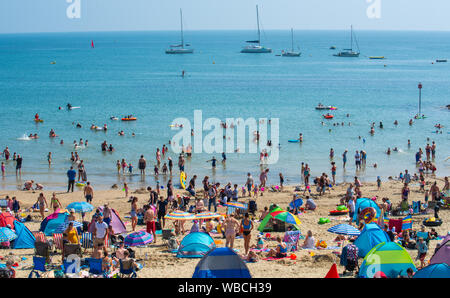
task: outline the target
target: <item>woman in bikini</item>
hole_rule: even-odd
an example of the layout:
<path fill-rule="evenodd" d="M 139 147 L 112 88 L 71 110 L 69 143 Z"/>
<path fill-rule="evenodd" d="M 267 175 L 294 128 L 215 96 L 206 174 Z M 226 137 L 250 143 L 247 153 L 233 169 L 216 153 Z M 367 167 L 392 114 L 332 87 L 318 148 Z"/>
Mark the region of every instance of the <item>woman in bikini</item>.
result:
<path fill-rule="evenodd" d="M 134 197 L 131 203 L 131 210 L 130 214 L 132 222 L 132 229 L 134 232 L 137 224 L 138 219 L 137 214 L 137 208 L 138 210 L 137 204 L 138 198 L 136 197 Z"/>
<path fill-rule="evenodd" d="M 287 252 L 288 252 L 287 246 L 285 242 L 283 242 L 280 236 L 277 236 L 277 240 L 278 244 L 276 248 L 277 249 L 271 249 L 268 254 L 267 257 L 270 258 L 283 258 L 287 256 Z"/>
<path fill-rule="evenodd" d="M 51 205 L 55 212 L 56 212 L 57 209 L 60 208 L 62 209 L 62 206 L 58 198 L 56 198 L 56 194 L 54 192 L 51 199 Z"/>
<path fill-rule="evenodd" d="M 245 255 L 247 255 L 249 250 L 250 243 L 251 237 L 251 232 L 253 228 L 253 224 L 249 217 L 249 215 L 250 214 L 246 213 L 244 218 L 241 222 L 240 228 L 243 233 L 244 241 Z"/>

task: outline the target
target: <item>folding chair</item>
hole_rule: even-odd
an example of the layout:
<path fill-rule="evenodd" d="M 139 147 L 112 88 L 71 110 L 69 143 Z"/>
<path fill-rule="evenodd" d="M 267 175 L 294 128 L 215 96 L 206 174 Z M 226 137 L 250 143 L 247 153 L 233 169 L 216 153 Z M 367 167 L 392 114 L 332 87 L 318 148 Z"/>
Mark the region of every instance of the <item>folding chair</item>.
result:
<path fill-rule="evenodd" d="M 137 276 L 137 275 L 134 268 L 133 267 L 133 261 L 134 260 L 130 259 L 125 261 L 123 260 L 119 260 L 120 266 L 119 276 L 122 278 L 126 278 L 124 277 L 131 278 L 136 278 Z"/>
<path fill-rule="evenodd" d="M 50 252 L 51 252 L 51 248 L 49 243 L 48 242 L 44 242 L 36 241 L 35 244 L 35 255 L 40 257 L 44 257 L 47 262 L 47 263 L 51 263 Z"/>
<path fill-rule="evenodd" d="M 71 266 L 78 261 L 74 260 L 73 262 L 69 262 L 66 260 L 63 261 L 63 266 L 64 274 L 72 274 L 77 272 L 75 272 L 76 268 Z"/>
<path fill-rule="evenodd" d="M 78 244 L 66 243 L 64 246 L 63 253 L 65 258 L 70 255 L 74 254 L 79 256 L 82 257 L 82 255 L 81 246 Z"/>
<path fill-rule="evenodd" d="M 33 276 L 40 279 L 41 275 L 38 273 L 41 272 L 43 278 L 44 274 L 48 273 L 48 272 L 45 266 L 46 262 L 46 258 L 44 257 L 38 257 L 34 256 L 33 259 L 33 268 L 28 277 L 29 278 L 33 278 Z"/>

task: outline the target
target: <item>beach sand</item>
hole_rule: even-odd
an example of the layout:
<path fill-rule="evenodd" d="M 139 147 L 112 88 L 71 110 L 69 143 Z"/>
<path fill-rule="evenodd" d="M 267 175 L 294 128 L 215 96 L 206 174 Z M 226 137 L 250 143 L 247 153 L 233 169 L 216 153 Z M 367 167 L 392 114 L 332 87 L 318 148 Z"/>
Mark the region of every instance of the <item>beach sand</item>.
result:
<path fill-rule="evenodd" d="M 253 277 L 266 278 L 324 277 L 334 262 L 338 263 L 338 270 L 341 274 L 344 269 L 339 263 L 339 258 L 332 252 L 341 250 L 340 248 L 335 250 L 300 250 L 295 252 L 296 260 L 286 259 L 271 261 L 260 260 L 247 265 Z M 152 244 L 150 248 L 136 249 L 138 259 L 146 253 L 148 256 L 147 260 L 138 260 L 140 264 L 145 264 L 143 269 L 138 272 L 138 277 L 178 278 L 183 277 L 192 277 L 196 265 L 200 259 L 184 259 L 176 258 L 174 254 L 167 252 L 160 236 L 156 244 Z M 337 246 L 333 240 L 338 236 L 327 231 L 330 227 L 343 222 L 342 217 L 336 217 L 328 216 L 328 212 L 335 209 L 341 197 L 345 195 L 348 184 L 341 184 L 319 198 L 314 195 L 318 208 L 314 211 L 309 211 L 299 216 L 302 223 L 300 226 L 303 236 L 311 229 L 316 240 L 325 240 L 328 246 Z M 131 220 L 129 219 L 130 205 L 122 190 L 95 190 L 94 206 L 102 206 L 105 202 L 118 212 L 127 226 L 127 230 L 131 232 Z M 379 196 L 379 203 L 383 197 L 388 197 L 395 206 L 401 201 L 401 189 L 403 185 L 400 181 L 391 180 L 382 184 L 381 190 L 377 190 L 376 183 L 364 183 L 361 189 L 364 197 Z M 263 196 L 257 197 L 258 211 L 257 215 L 259 219 L 259 211 L 273 202 L 285 209 L 291 200 L 295 189 L 292 185 L 279 192 L 264 192 Z M 27 277 L 32 267 L 32 257 L 35 252 L 31 249 L 23 250 L 0 250 L 0 257 L 12 253 L 16 261 L 19 261 L 19 266 L 16 270 L 17 277 Z M 17 197 L 21 204 L 22 209 L 30 208 L 36 201 L 39 192 L 9 191 L 0 191 L 0 197 L 7 195 Z M 83 193 L 80 189 L 73 193 L 55 192 L 64 207 L 72 202 L 84 200 Z M 436 228 L 439 235 L 446 235 L 450 228 L 450 210 L 442 208 L 439 214 L 444 222 L 441 226 Z M 419 183 L 411 182 L 410 187 L 411 191 L 409 202 L 420 200 L 424 202 L 424 194 L 419 191 Z M 38 231 L 41 221 L 39 212 L 32 213 L 33 221 L 25 224 L 32 231 Z M 132 190 L 130 194 L 139 198 L 138 206 L 140 207 L 148 201 L 148 193 L 136 193 Z M 419 229 L 423 219 L 434 214 L 413 216 L 413 229 Z M 244 254 L 243 239 L 236 239 L 235 244 L 239 254 Z M 436 245 L 440 241 L 432 240 L 426 260 L 429 260 Z M 427 190 L 433 181 L 437 181 L 441 189 L 443 185 L 443 179 L 439 178 L 427 179 Z M 252 236 L 251 244 L 255 244 L 259 223 L 256 223 Z M 319 225 L 317 220 L 321 217 L 327 217 L 331 219 L 330 223 Z M 417 255 L 417 250 L 407 250 L 414 261 Z M 276 246 L 276 241 L 265 241 L 265 244 L 272 248 Z M 223 242 L 220 246 L 224 245 L 225 241 L 220 234 L 212 237 Z M 61 261 L 61 254 L 52 258 L 58 265 Z M 52 191 L 43 191 L 48 201 L 51 196 Z M 172 221 L 166 221 L 166 228 L 173 228 Z M 225 207 L 220 207 L 218 212 L 225 213 Z M 184 190 L 176 190 L 176 194 L 184 194 Z M 239 201 L 246 202 L 249 198 L 240 198 Z M 137 226 L 137 230 L 145 229 L 145 226 Z M 284 233 L 271 233 L 273 237 Z M 187 223 L 185 228 L 190 229 L 191 224 Z M 26 261 L 20 261 L 21 257 L 27 257 Z M 89 220 L 92 213 L 85 215 Z M 419 261 L 415 261 L 416 266 L 420 265 Z M 180 242 L 183 236 L 178 236 Z M 46 212 L 47 217 L 51 212 Z M 425 229 L 430 232 L 430 227 Z M 312 251 L 315 256 L 310 256 Z"/>

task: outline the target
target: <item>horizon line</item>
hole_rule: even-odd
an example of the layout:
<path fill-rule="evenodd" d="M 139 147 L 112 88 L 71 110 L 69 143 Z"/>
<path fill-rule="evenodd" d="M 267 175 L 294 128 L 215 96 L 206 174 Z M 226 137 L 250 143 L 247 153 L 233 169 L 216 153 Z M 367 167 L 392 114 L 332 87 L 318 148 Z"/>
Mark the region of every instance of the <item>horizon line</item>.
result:
<path fill-rule="evenodd" d="M 144 29 L 128 30 L 112 29 L 110 30 L 102 30 L 64 31 L 29 31 L 7 32 L 0 32 L 0 35 L 27 34 L 46 34 L 69 33 L 102 33 L 125 32 L 177 32 L 180 30 L 174 29 Z M 375 32 L 450 32 L 450 30 L 446 29 L 383 29 L 358 29 L 354 31 Z M 252 28 L 253 29 L 197 29 L 185 30 L 185 32 L 195 32 L 228 31 L 253 31 L 256 29 Z M 293 28 L 294 30 L 301 31 L 348 31 L 348 29 L 297 29 Z M 291 30 L 291 28 L 282 29 L 278 28 L 276 29 L 264 29 L 264 31 L 284 31 Z"/>

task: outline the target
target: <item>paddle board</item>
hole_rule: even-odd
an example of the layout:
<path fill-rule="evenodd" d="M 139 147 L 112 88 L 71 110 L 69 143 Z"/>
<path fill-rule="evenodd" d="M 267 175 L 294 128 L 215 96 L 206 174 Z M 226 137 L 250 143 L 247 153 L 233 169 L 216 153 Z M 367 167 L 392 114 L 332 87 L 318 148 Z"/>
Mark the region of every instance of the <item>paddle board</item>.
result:
<path fill-rule="evenodd" d="M 293 143 L 299 143 L 299 140 L 288 140 L 288 142 Z"/>

